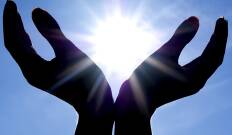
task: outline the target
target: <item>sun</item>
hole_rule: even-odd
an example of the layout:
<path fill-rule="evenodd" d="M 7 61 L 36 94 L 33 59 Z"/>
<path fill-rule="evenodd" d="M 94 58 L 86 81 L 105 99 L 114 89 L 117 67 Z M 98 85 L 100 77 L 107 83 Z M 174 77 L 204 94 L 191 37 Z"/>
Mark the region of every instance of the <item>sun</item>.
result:
<path fill-rule="evenodd" d="M 130 76 L 133 71 L 145 58 L 149 56 L 150 48 L 159 42 L 157 39 L 158 35 L 150 25 L 137 18 L 130 17 L 124 16 L 119 11 L 115 11 L 114 13 L 102 20 L 98 20 L 95 27 L 92 32 L 88 37 L 89 42 L 94 45 L 93 49 L 93 53 L 92 59 L 102 68 L 104 68 L 104 70 L 109 76 L 114 74 L 119 75 L 124 78 Z"/>

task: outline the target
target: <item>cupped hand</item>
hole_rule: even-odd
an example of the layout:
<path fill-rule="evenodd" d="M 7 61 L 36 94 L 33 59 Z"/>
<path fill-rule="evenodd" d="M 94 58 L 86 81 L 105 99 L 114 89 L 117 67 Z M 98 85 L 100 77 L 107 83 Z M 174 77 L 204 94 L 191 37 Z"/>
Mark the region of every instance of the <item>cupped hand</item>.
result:
<path fill-rule="evenodd" d="M 79 122 L 77 132 L 79 133 L 86 134 L 97 133 L 96 130 L 98 131 L 102 130 L 101 134 L 112 133 L 111 129 L 113 124 L 113 100 L 110 87 L 105 78 L 102 72 L 94 62 L 80 50 L 69 40 L 65 37 L 57 23 L 47 12 L 41 9 L 35 9 L 33 12 L 33 20 L 39 32 L 48 40 L 55 52 L 55 58 L 50 61 L 48 61 L 40 57 L 33 48 L 29 36 L 25 31 L 21 18 L 17 10 L 16 4 L 12 1 L 7 1 L 4 12 L 4 35 L 5 45 L 8 50 L 19 66 L 26 80 L 33 86 L 49 93 L 65 101 L 73 106 L 79 114 Z M 91 124 L 93 129 L 91 129 Z"/>
<path fill-rule="evenodd" d="M 184 47 L 190 42 L 197 32 L 200 23 L 196 17 L 191 17 L 186 20 L 179 26 L 171 39 L 142 63 L 134 72 L 128 80 L 124 82 L 120 90 L 119 95 L 116 101 L 116 134 L 134 134 L 134 133 L 146 135 L 147 134 L 151 134 L 150 127 L 150 119 L 156 108 L 157 108 L 165 104 L 181 98 L 195 94 L 203 87 L 209 78 L 222 63 L 225 51 L 228 33 L 228 26 L 227 21 L 223 18 L 217 19 L 215 30 L 207 46 L 202 55 L 186 65 L 182 66 L 178 63 L 178 59 Z"/>

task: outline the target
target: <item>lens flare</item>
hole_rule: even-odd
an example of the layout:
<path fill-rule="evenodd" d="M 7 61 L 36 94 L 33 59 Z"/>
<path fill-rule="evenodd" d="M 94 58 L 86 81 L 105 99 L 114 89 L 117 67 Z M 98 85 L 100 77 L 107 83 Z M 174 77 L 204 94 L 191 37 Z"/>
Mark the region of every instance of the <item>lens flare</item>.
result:
<path fill-rule="evenodd" d="M 88 38 L 88 42 L 89 41 L 94 45 L 94 49 L 93 60 L 102 68 L 106 71 L 106 74 L 120 74 L 121 77 L 126 78 L 130 76 L 133 71 L 143 60 L 149 56 L 149 51 L 154 45 L 159 43 L 158 39 L 158 35 L 148 24 L 143 22 L 137 18 L 123 16 L 118 10 L 110 16 L 98 21 L 95 28 L 92 33 Z"/>

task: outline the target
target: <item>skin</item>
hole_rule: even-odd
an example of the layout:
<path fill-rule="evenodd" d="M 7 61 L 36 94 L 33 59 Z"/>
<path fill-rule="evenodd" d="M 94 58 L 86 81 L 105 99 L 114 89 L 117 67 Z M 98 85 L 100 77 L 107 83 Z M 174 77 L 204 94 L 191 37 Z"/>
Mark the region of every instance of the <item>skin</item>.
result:
<path fill-rule="evenodd" d="M 112 134 L 112 128 L 114 120 L 113 115 L 113 101 L 111 89 L 102 72 L 89 57 L 80 50 L 69 40 L 65 37 L 55 19 L 45 11 L 41 9 L 36 9 L 33 11 L 32 18 L 39 32 L 46 38 L 53 48 L 55 53 L 55 58 L 50 61 L 48 61 L 40 57 L 33 48 L 29 36 L 25 31 L 21 18 L 17 10 L 16 4 L 12 1 L 7 1 L 6 5 L 5 5 L 3 21 L 4 35 L 5 46 L 19 66 L 26 80 L 33 86 L 51 94 L 73 106 L 79 114 L 79 120 L 75 135 L 76 134 L 81 135 L 95 134 L 108 135 Z"/>
<path fill-rule="evenodd" d="M 222 64 L 226 46 L 228 34 L 228 23 L 224 18 L 220 18 L 217 20 L 215 30 L 207 46 L 203 52 L 202 55 L 195 59 L 191 62 L 183 66 L 179 65 L 178 59 L 184 47 L 190 42 L 197 32 L 200 23 L 196 17 L 191 17 L 184 21 L 177 29 L 172 38 L 157 51 L 155 52 L 148 58 L 135 70 L 130 78 L 124 82 L 120 89 L 120 91 L 115 104 L 116 108 L 115 133 L 117 135 L 151 135 L 150 119 L 157 108 L 170 102 L 192 95 L 196 93 L 204 86 L 206 82 L 215 71 Z"/>
<path fill-rule="evenodd" d="M 104 135 L 111 134 L 113 122 L 115 118 L 115 134 L 120 135 L 127 135 L 134 134 L 151 135 L 150 119 L 155 110 L 159 107 L 165 104 L 181 98 L 195 94 L 203 87 L 208 79 L 222 63 L 225 51 L 228 33 L 228 26 L 227 21 L 223 18 L 218 19 L 216 25 L 215 30 L 203 54 L 191 62 L 183 66 L 178 65 L 178 59 L 180 54 L 183 49 L 191 40 L 195 35 L 199 27 L 199 23 L 197 17 L 192 17 L 186 20 L 180 25 L 171 39 L 162 47 L 143 62 L 134 72 L 130 78 L 124 82 L 121 88 L 115 104 L 114 105 L 110 87 L 101 70 L 82 52 L 69 40 L 65 37 L 57 23 L 46 11 L 39 9 L 33 10 L 33 20 L 39 32 L 46 38 L 53 48 L 55 53 L 56 57 L 50 61 L 46 61 L 37 54 L 33 48 L 29 37 L 24 29 L 23 24 L 14 2 L 8 1 L 5 7 L 4 14 L 4 39 L 6 47 L 19 66 L 28 82 L 33 86 L 51 94 L 65 101 L 73 106 L 79 114 L 79 120 L 76 132 L 77 135 L 99 134 Z"/>

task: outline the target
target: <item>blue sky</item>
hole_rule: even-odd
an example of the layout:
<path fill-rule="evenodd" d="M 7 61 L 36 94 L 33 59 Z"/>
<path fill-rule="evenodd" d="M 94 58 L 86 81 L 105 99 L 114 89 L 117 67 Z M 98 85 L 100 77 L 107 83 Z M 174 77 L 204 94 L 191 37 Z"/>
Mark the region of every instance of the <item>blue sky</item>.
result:
<path fill-rule="evenodd" d="M 78 119 L 78 115 L 72 107 L 58 99 L 29 85 L 23 77 L 19 68 L 4 47 L 2 28 L 2 17 L 5 0 L 0 0 L 0 7 L 0 76 L 0 135 L 54 135 L 73 135 Z M 166 105 L 158 109 L 155 113 L 151 121 L 153 134 L 158 135 L 194 135 L 198 134 L 211 135 L 230 135 L 232 126 L 232 103 L 231 99 L 232 95 L 232 73 L 231 69 L 232 65 L 231 61 L 232 57 L 232 45 L 231 36 L 229 33 L 229 38 L 224 63 L 211 78 L 203 89 L 197 94 Z M 199 17 L 200 21 L 200 27 L 196 36 L 188 46 L 184 49 L 179 62 L 184 64 L 201 54 L 209 39 L 213 31 L 215 22 L 217 18 L 223 15 L 229 22 L 230 32 L 232 23 L 232 0 L 212 0 L 208 1 L 196 0 L 165 0 L 161 1 L 153 0 L 122 0 L 120 5 L 122 8 L 122 13 L 129 16 L 138 13 L 142 14 L 143 19 L 151 24 L 156 30 L 161 32 L 164 36 L 160 39 L 161 43 L 165 43 L 170 37 L 179 24 L 185 19 L 193 15 Z M 45 9 L 55 17 L 66 35 L 80 48 L 91 57 L 92 53 L 92 46 L 86 45 L 80 41 L 77 37 L 82 34 L 88 34 L 89 30 L 94 26 L 96 16 L 101 19 L 114 8 L 116 2 L 112 0 L 54 0 L 44 1 L 26 0 L 28 1 L 15 0 L 22 16 L 25 27 L 31 38 L 34 47 L 40 55 L 47 59 L 54 57 L 53 51 L 45 39 L 38 32 L 32 22 L 31 16 L 31 12 L 34 8 L 39 7 Z M 115 96 L 121 83 L 124 78 L 120 78 L 120 75 L 112 76 L 106 74 Z"/>

